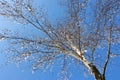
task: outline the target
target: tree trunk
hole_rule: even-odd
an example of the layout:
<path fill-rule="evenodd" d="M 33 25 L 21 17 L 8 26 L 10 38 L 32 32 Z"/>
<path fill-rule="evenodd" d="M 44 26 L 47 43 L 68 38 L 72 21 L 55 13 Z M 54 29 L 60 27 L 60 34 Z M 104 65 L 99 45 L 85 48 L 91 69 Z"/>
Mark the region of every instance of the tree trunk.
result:
<path fill-rule="evenodd" d="M 91 63 L 86 59 L 84 55 L 82 55 L 82 54 L 75 46 L 71 44 L 71 47 L 75 50 L 77 54 L 70 53 L 68 54 L 79 60 L 83 62 L 84 64 L 88 69 L 93 76 L 94 76 L 95 80 L 105 80 L 105 74 L 101 74 L 100 72 L 95 65 Z M 66 54 L 67 54 L 67 53 L 66 52 Z"/>
<path fill-rule="evenodd" d="M 97 66 L 92 65 L 94 64 L 89 64 L 90 67 L 92 71 L 93 76 L 94 74 L 95 80 L 105 80 L 105 75 L 102 75 L 96 67 Z"/>
<path fill-rule="evenodd" d="M 98 77 L 95 76 L 95 79 L 98 80 L 105 80 L 105 77 L 102 75 Z"/>

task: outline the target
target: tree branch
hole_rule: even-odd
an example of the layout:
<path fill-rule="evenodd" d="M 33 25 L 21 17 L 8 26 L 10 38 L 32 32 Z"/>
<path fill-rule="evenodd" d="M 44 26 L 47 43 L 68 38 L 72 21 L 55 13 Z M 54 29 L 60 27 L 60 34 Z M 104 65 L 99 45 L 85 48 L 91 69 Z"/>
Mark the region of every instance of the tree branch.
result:
<path fill-rule="evenodd" d="M 110 59 L 111 49 L 111 39 L 112 31 L 112 27 L 110 27 L 108 38 L 108 48 L 107 57 L 103 68 L 103 72 L 102 73 L 104 77 L 105 75 L 106 69 Z"/>

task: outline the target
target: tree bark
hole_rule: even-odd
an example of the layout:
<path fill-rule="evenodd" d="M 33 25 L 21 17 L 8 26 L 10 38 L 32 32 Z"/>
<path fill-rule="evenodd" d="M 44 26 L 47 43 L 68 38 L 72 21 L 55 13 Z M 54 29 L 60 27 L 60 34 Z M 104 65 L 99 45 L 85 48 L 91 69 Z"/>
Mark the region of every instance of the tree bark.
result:
<path fill-rule="evenodd" d="M 92 65 L 94 64 L 89 64 L 90 67 L 93 75 L 94 75 L 95 79 L 96 80 L 105 80 L 105 75 L 102 75 L 96 67 L 97 66 Z"/>
<path fill-rule="evenodd" d="M 79 60 L 83 62 L 83 63 L 88 69 L 93 76 L 94 76 L 95 80 L 105 80 L 105 74 L 101 74 L 100 72 L 95 65 L 90 62 L 88 61 L 90 60 L 87 60 L 81 51 L 75 46 L 74 45 L 70 40 L 69 38 L 67 39 L 70 43 L 71 48 L 76 52 L 74 53 L 78 53 L 77 54 L 69 53 L 69 52 L 65 54 L 68 54 Z"/>
<path fill-rule="evenodd" d="M 73 55 L 73 54 L 68 54 L 83 62 L 86 67 L 87 67 L 90 72 L 94 76 L 95 80 L 105 80 L 105 75 L 100 73 L 100 72 L 94 64 L 91 63 L 83 55 L 82 56 L 79 56 L 78 54 L 75 54 Z M 76 50 L 77 52 L 78 50 Z M 80 54 L 80 53 L 79 54 Z"/>

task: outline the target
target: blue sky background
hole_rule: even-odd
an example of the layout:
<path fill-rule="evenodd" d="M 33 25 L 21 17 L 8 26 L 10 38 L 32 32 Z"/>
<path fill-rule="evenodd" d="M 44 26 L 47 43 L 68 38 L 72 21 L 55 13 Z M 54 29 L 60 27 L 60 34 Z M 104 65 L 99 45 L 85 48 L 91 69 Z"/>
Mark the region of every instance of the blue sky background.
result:
<path fill-rule="evenodd" d="M 5 55 L 1 54 L 7 47 L 8 44 L 7 41 L 0 41 L 0 66 L 1 64 L 0 69 L 0 80 L 57 80 L 58 74 L 58 72 L 57 74 L 59 68 L 56 66 L 53 70 L 53 72 L 47 71 L 48 72 L 43 72 L 39 70 L 34 73 L 32 73 L 31 66 L 26 66 L 22 65 L 19 67 L 16 66 L 16 64 L 12 63 L 6 66 L 7 65 L 2 65 L 6 60 L 6 59 Z M 44 7 L 48 14 L 50 20 L 51 18 L 53 22 L 54 21 L 56 20 L 56 17 L 59 18 L 61 18 L 63 15 L 63 7 L 61 7 L 57 4 L 59 3 L 58 1 L 60 0 L 36 0 L 37 4 L 39 4 L 39 3 Z M 17 24 L 14 22 L 10 22 L 13 20 L 9 20 L 5 18 L 1 17 L 0 18 L 0 31 L 6 29 L 12 30 L 17 32 L 18 31 L 23 35 L 22 33 L 25 33 L 27 30 L 27 32 L 29 36 L 32 30 L 32 28 L 27 28 L 27 26 L 24 26 L 17 23 Z M 94 80 L 92 76 L 90 74 L 86 75 L 87 71 L 86 73 L 82 73 L 84 70 L 85 69 L 80 67 L 78 68 L 71 66 L 70 70 L 72 74 L 72 78 L 71 76 L 70 80 Z M 107 80 L 119 80 L 120 78 L 119 73 L 120 71 L 120 58 L 116 58 L 118 59 L 114 59 L 116 63 L 111 66 L 109 65 L 108 69 L 109 69 L 107 73 Z M 33 32 L 33 35 L 37 34 L 37 32 Z M 119 66 L 119 67 L 116 68 L 116 66 Z M 84 79 L 85 74 L 86 76 Z"/>

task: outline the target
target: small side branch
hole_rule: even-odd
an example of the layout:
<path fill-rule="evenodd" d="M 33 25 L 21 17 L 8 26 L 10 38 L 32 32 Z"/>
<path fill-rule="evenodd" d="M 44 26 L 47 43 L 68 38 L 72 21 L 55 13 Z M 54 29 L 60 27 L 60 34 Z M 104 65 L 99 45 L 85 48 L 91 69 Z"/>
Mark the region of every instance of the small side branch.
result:
<path fill-rule="evenodd" d="M 11 39 L 15 40 L 13 39 L 17 40 L 21 40 L 31 42 L 35 42 L 40 43 L 39 44 L 43 42 L 39 41 L 39 42 L 38 41 L 30 39 L 19 37 L 14 36 L 10 36 L 0 35 L 0 39 L 4 38 L 5 39 L 9 39 L 13 40 Z"/>

